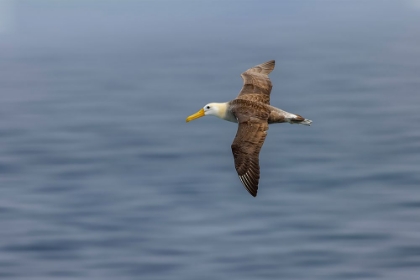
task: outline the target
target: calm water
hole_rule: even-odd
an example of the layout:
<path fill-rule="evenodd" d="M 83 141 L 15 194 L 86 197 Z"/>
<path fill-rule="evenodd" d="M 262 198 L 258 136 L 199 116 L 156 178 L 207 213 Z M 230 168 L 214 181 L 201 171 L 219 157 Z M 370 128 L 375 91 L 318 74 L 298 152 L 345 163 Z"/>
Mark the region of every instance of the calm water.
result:
<path fill-rule="evenodd" d="M 420 271 L 420 3 L 416 1 L 178 1 L 2 1 L 0 12 L 0 278 L 5 279 L 153 279 L 418 279 Z M 273 82 L 272 104 L 314 120 L 313 126 L 272 125 L 260 156 L 262 176 L 258 198 L 251 197 L 241 185 L 234 168 L 230 145 L 236 132 L 236 125 L 208 117 L 186 124 L 184 118 L 211 101 L 227 101 L 237 96 L 242 84 L 239 74 L 249 67 L 276 58 L 276 70 L 270 75 Z"/>

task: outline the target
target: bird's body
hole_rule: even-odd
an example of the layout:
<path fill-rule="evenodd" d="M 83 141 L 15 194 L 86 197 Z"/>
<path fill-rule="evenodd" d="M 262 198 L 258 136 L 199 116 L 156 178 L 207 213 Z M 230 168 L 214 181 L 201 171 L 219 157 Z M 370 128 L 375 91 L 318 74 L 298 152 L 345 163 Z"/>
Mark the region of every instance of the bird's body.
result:
<path fill-rule="evenodd" d="M 289 113 L 280 109 L 270 105 L 270 96 L 272 85 L 268 75 L 274 68 L 275 61 L 272 60 L 253 67 L 241 74 L 244 81 L 243 87 L 237 98 L 228 102 L 222 103 L 209 103 L 196 113 L 187 118 L 187 122 L 206 115 L 212 115 L 228 121 L 238 123 L 238 130 L 235 138 L 231 146 L 235 162 L 235 167 L 241 181 L 250 194 L 255 197 L 257 193 L 260 175 L 259 164 L 259 153 L 266 137 L 268 128 L 268 124 L 287 122 L 293 124 L 311 125 L 312 121 L 304 118 L 300 115 Z"/>

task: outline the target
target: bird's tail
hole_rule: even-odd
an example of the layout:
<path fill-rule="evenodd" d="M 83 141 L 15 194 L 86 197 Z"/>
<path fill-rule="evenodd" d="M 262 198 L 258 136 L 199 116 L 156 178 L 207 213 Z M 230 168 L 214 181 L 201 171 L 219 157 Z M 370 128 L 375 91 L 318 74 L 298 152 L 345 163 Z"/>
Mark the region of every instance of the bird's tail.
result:
<path fill-rule="evenodd" d="M 307 125 L 305 126 L 310 126 L 312 122 L 312 120 L 306 119 L 305 119 L 301 122 L 297 124 Z"/>
<path fill-rule="evenodd" d="M 291 118 L 288 118 L 287 121 L 292 124 L 299 124 L 303 125 L 310 126 L 312 122 L 312 120 L 306 119 L 299 115 L 296 115 Z"/>

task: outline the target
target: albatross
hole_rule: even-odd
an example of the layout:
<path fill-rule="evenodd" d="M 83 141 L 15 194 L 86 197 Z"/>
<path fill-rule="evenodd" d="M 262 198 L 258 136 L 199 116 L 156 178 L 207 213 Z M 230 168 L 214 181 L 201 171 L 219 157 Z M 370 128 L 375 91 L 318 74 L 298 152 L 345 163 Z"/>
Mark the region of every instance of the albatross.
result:
<path fill-rule="evenodd" d="M 231 146 L 236 170 L 240 180 L 245 188 L 253 197 L 257 196 L 258 187 L 260 178 L 259 155 L 261 149 L 267 135 L 268 125 L 275 123 L 283 123 L 298 124 L 310 126 L 312 121 L 297 114 L 290 113 L 270 105 L 270 95 L 272 87 L 268 74 L 273 71 L 275 64 L 275 60 L 271 60 L 253 67 L 240 74 L 243 80 L 243 86 L 237 97 L 230 101 L 222 103 L 210 103 L 206 105 L 196 113 L 187 117 L 186 122 L 205 116 L 215 116 L 227 121 L 238 123 L 238 130 Z"/>

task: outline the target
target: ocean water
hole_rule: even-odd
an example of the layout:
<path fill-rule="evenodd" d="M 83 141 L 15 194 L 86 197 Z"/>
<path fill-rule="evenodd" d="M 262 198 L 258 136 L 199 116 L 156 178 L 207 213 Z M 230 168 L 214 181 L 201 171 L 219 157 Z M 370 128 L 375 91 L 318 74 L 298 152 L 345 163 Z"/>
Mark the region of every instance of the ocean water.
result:
<path fill-rule="evenodd" d="M 5 279 L 299 279 L 420 279 L 420 1 L 74 1 L 42 1 L 2 1 L 0 12 L 0 278 Z M 185 124 L 185 118 L 209 102 L 222 102 L 235 98 L 242 85 L 240 72 L 271 59 L 276 59 L 276 67 L 270 76 L 274 86 L 270 104 L 313 120 L 312 127 L 284 124 L 271 125 L 260 155 L 261 173 L 260 188 L 257 198 L 250 197 L 237 178 L 230 147 L 238 125 L 209 117 Z"/>

